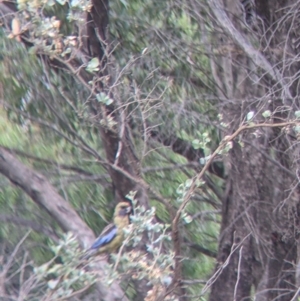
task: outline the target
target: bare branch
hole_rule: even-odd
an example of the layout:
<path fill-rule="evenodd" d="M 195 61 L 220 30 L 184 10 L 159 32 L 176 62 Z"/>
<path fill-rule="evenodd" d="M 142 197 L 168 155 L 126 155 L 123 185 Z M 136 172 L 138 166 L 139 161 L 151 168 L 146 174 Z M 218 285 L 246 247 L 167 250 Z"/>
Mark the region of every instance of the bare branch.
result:
<path fill-rule="evenodd" d="M 58 223 L 64 231 L 69 231 L 76 235 L 84 247 L 90 245 L 94 238 L 94 236 L 92 232 L 82 220 L 71 206 L 62 198 L 42 175 L 33 171 L 27 167 L 6 150 L 0 147 L 0 172 L 5 176 L 13 183 L 18 186 L 28 194 L 37 204 L 48 212 Z"/>
<path fill-rule="evenodd" d="M 6 150 L 0 147 L 0 172 L 10 180 L 14 184 L 19 187 L 31 197 L 33 201 L 37 203 L 42 208 L 46 210 L 58 223 L 64 231 L 68 231 L 73 233 L 84 247 L 90 246 L 95 238 L 93 233 L 78 215 L 74 209 L 60 196 L 50 184 L 45 177 L 38 173 L 31 170 L 18 160 Z M 118 284 L 115 282 L 108 288 L 106 284 L 99 282 L 97 288 L 103 299 L 111 301 L 116 300 L 120 300 L 120 296 L 124 296 L 122 300 L 127 300 Z M 100 271 L 104 268 L 105 262 L 100 262 L 99 267 Z"/>
<path fill-rule="evenodd" d="M 274 81 L 279 83 L 283 89 L 285 97 L 292 99 L 292 96 L 286 83 L 284 79 L 276 67 L 271 65 L 265 57 L 257 50 L 253 47 L 246 37 L 241 34 L 235 27 L 232 22 L 227 15 L 224 5 L 221 4 L 220 0 L 212 0 L 207 2 L 215 16 L 218 22 L 225 32 L 236 42 L 239 47 L 241 47 L 248 57 L 252 59 L 255 64 L 257 68 L 262 68 Z"/>

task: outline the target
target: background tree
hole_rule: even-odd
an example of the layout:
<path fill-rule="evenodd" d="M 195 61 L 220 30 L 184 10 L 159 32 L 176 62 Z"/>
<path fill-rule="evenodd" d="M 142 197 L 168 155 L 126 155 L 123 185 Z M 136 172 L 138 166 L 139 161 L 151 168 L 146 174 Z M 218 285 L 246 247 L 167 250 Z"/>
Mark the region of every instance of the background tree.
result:
<path fill-rule="evenodd" d="M 296 138 L 289 129 L 284 130 L 276 127 L 271 130 L 267 128 L 255 132 L 246 130 L 239 138 L 240 144 L 234 143 L 229 157 L 230 165 L 228 176 L 226 194 L 223 201 L 221 235 L 217 260 L 222 263 L 232 254 L 228 265 L 219 276 L 212 287 L 211 300 L 219 300 L 224 297 L 240 300 L 251 295 L 251 288 L 255 287 L 256 300 L 291 300 L 295 293 L 295 268 L 297 261 L 297 214 L 298 193 L 296 176 L 297 172 Z M 253 114 L 252 122 L 261 122 L 267 116 L 272 123 L 276 124 L 293 117 L 298 107 L 297 77 L 294 70 L 297 64 L 297 53 L 293 47 L 294 34 L 293 29 L 294 24 L 287 12 L 290 5 L 295 7 L 296 3 L 292 2 L 283 5 L 279 2 L 268 3 L 260 1 L 242 1 L 240 5 L 234 1 L 211 1 L 210 7 L 215 17 L 216 23 L 224 33 L 222 39 L 223 52 L 218 67 L 214 65 L 218 72 L 214 72 L 215 79 L 223 86 L 218 92 L 220 98 L 224 122 L 228 125 L 227 134 L 235 130 L 243 120 Z M 232 253 L 234 245 L 240 246 Z M 224 293 L 224 280 L 227 288 Z M 281 49 L 279 54 L 275 49 Z"/>
<path fill-rule="evenodd" d="M 8 255 L 27 230 L 15 231 L 18 226 L 33 228 L 22 247 L 38 265 L 44 263 L 54 255 L 48 249 L 64 231 L 75 234 L 84 248 L 94 239 L 87 225 L 98 234 L 110 219 L 115 204 L 131 191 L 135 191 L 139 205 L 156 207 L 156 220 L 163 224 L 171 224 L 172 245 L 166 242 L 159 255 L 168 255 L 172 263 L 171 280 L 158 285 L 147 271 L 152 287 L 134 279 L 135 272 L 142 267 L 131 267 L 132 274 L 122 273 L 121 290 L 117 281 L 111 290 L 101 276 L 100 294 L 104 300 L 116 300 L 127 295 L 130 300 L 192 299 L 201 297 L 212 300 L 230 299 L 241 300 L 255 296 L 256 300 L 290 300 L 296 296 L 297 280 L 298 201 L 297 178 L 298 91 L 297 16 L 299 9 L 297 1 L 280 2 L 223 0 L 178 2 L 174 1 L 69 1 L 51 1 L 0 2 L 3 27 L 0 50 L 1 58 L 0 68 L 2 108 L 1 117 L 2 123 L 0 172 L 4 175 L 1 198 L 1 238 L 5 263 L 11 257 L 16 264 L 3 273 L 1 291 L 5 295 L 16 295 L 14 288 L 22 287 L 20 281 L 10 276 L 17 270 L 19 260 Z M 144 236 L 139 250 L 144 253 L 145 245 L 155 241 Z M 11 188 L 6 179 L 22 189 Z M 46 294 L 46 290 L 40 287 L 40 295 Z M 142 217 L 139 224 L 148 225 Z M 35 202 L 30 203 L 24 192 Z M 98 270 L 107 271 L 103 264 Z"/>

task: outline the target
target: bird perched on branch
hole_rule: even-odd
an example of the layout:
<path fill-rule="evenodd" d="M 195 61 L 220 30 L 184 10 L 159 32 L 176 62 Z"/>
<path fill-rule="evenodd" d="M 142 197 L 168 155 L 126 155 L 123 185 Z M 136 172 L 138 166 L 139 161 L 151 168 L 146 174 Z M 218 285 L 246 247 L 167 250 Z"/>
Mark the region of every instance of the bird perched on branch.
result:
<path fill-rule="evenodd" d="M 99 236 L 95 241 L 91 247 L 87 250 L 82 259 L 86 259 L 97 254 L 106 253 L 110 253 L 115 251 L 121 246 L 124 239 L 124 234 L 123 229 L 130 224 L 129 215 L 132 214 L 133 210 L 131 203 L 123 201 L 123 202 L 118 203 L 115 209 L 113 219 L 113 223 L 112 223 L 105 227 Z"/>

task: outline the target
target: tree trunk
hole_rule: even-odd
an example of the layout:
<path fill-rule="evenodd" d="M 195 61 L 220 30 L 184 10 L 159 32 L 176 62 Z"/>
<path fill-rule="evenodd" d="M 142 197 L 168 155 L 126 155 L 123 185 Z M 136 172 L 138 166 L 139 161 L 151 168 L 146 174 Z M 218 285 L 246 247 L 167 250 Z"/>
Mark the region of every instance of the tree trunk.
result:
<path fill-rule="evenodd" d="M 272 130 L 258 130 L 245 132 L 234 142 L 227 159 L 227 172 L 228 176 L 226 193 L 223 200 L 222 223 L 215 275 L 218 275 L 212 285 L 210 301 L 227 300 L 251 300 L 253 287 L 255 290 L 256 300 L 291 300 L 295 292 L 295 262 L 298 255 L 289 212 L 291 205 L 297 194 L 289 192 L 294 179 L 289 172 L 293 165 L 288 152 L 289 144 L 279 130 L 275 128 Z M 254 112 L 253 122 L 265 122 L 262 113 L 267 110 L 274 112 L 273 119 L 274 124 L 286 116 L 280 108 L 284 105 L 284 97 L 291 97 L 294 93 L 292 85 L 288 85 L 280 66 L 275 64 L 277 58 L 273 56 L 269 47 L 266 55 L 259 50 L 264 46 L 259 37 L 262 24 L 255 23 L 258 19 L 270 28 L 275 28 L 270 16 L 275 7 L 280 8 L 280 1 L 270 2 L 257 1 L 256 5 L 250 1 L 225 0 L 220 2 L 216 0 L 209 3 L 219 25 L 226 35 L 222 34 L 219 39 L 218 57 L 211 64 L 216 81 L 219 85 L 218 93 L 221 102 L 220 113 L 226 126 L 225 135 L 230 134 L 247 120 L 247 113 Z M 253 47 L 253 41 L 260 43 L 260 47 Z M 263 32 L 266 39 L 268 32 Z M 252 32 L 248 27 L 254 26 Z M 274 42 L 273 36 L 269 42 Z"/>

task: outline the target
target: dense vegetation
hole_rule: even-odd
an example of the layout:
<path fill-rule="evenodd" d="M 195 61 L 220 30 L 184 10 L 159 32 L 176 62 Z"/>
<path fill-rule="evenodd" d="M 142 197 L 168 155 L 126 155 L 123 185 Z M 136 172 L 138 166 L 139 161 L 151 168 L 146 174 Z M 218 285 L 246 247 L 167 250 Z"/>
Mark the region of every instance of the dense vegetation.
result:
<path fill-rule="evenodd" d="M 297 0 L 288 1 L 188 0 L 184 1 L 96 0 L 20 0 L 0 2 L 2 28 L 0 32 L 0 170 L 1 175 L 0 212 L 0 297 L 9 300 L 159 300 L 297 300 L 298 276 L 299 199 L 298 186 L 299 86 L 299 37 L 297 19 L 300 7 Z M 112 218 L 114 206 L 126 196 L 133 200 L 135 211 L 123 245 L 118 253 L 82 262 L 81 255 Z"/>

